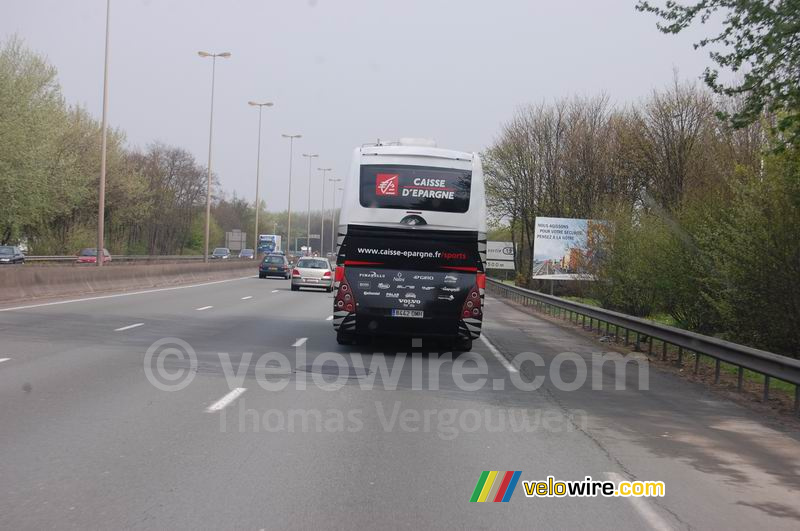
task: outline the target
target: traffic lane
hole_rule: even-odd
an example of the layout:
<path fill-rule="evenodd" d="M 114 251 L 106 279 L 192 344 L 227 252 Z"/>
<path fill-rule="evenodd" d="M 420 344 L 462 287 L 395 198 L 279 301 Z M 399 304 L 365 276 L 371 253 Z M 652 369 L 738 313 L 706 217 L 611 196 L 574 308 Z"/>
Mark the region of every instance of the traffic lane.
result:
<path fill-rule="evenodd" d="M 211 478 L 203 485 L 180 482 L 187 466 L 204 466 L 215 457 L 201 444 L 207 433 L 206 408 L 228 392 L 222 380 L 198 377 L 185 389 L 172 393 L 155 390 L 142 374 L 125 371 L 114 374 L 113 365 L 92 386 L 82 382 L 67 391 L 73 396 L 67 402 L 59 399 L 60 389 L 50 390 L 35 389 L 27 395 L 30 406 L 0 413 L 3 429 L 0 437 L 6 458 L 0 462 L 0 511 L 3 515 L 3 527 L 11 529 L 74 528 L 80 529 L 129 527 L 140 519 L 146 520 L 148 508 L 163 502 L 163 494 L 178 488 L 219 488 Z M 162 528 L 151 522 L 150 528 Z"/>
<path fill-rule="evenodd" d="M 542 389 L 566 409 L 580 408 L 586 411 L 587 433 L 633 477 L 664 480 L 667 486 L 667 495 L 660 503 L 687 524 L 702 528 L 737 527 L 756 527 L 768 522 L 773 528 L 797 528 L 800 518 L 794 498 L 800 484 L 800 442 L 796 428 L 782 426 L 719 396 L 704 385 L 692 383 L 654 368 L 648 371 L 650 389 L 640 389 L 639 371 L 629 366 L 624 373 L 625 390 L 615 390 L 616 371 L 611 363 L 604 364 L 600 379 L 602 390 L 593 390 L 591 377 L 575 391 L 566 391 L 549 376 L 552 363 L 560 353 L 574 352 L 586 360 L 587 374 L 591 375 L 591 355 L 608 349 L 571 328 L 549 322 L 497 299 L 489 298 L 487 306 L 488 322 L 487 333 L 509 358 L 521 352 L 534 351 L 542 356 L 547 366 L 535 369 L 536 374 L 549 375 Z M 572 383 L 578 375 L 575 363 L 567 362 L 556 369 L 559 380 Z M 646 354 L 632 353 L 629 357 L 646 365 Z M 535 371 L 531 364 L 525 364 L 523 371 Z"/>
<path fill-rule="evenodd" d="M 127 510 L 142 510 L 159 501 L 148 493 L 170 484 L 168 471 L 177 472 L 169 463 L 152 459 L 152 451 L 174 461 L 183 433 L 194 433 L 202 439 L 203 434 L 182 425 L 184 419 L 194 418 L 205 427 L 206 408 L 229 392 L 227 380 L 216 375 L 204 378 L 201 369 L 188 388 L 172 393 L 157 390 L 148 380 L 143 369 L 144 350 L 157 326 L 135 330 L 117 345 L 110 345 L 102 333 L 96 337 L 84 330 L 82 342 L 68 348 L 59 333 L 53 340 L 54 356 L 35 359 L 31 363 L 10 365 L 0 372 L 0 393 L 4 406 L 0 419 L 3 430 L 3 448 L 18 459 L 8 462 L 0 475 L 10 479 L 6 510 L 0 511 L 22 527 L 44 527 L 38 523 L 49 522 L 49 528 L 68 520 L 83 528 L 97 526 L 95 516 L 109 514 L 127 525 Z M 240 348 L 236 335 L 220 334 L 221 329 L 237 331 L 239 321 L 250 312 L 233 304 L 229 310 L 220 312 L 215 318 L 189 319 L 178 313 L 165 325 L 202 349 L 205 338 L 228 337 L 226 347 Z M 287 320 L 271 327 L 270 316 L 282 313 L 284 305 L 263 305 L 258 318 L 245 322 L 245 338 L 252 337 L 249 342 L 261 344 L 263 329 L 286 330 Z M 321 299 L 310 297 L 292 298 L 312 303 L 305 313 L 318 306 Z M 282 344 L 273 342 L 266 347 L 284 350 L 289 339 Z M 151 463 L 155 467 L 151 473 L 137 470 Z M 52 484 L 40 493 L 49 473 Z M 303 321 L 295 318 L 294 324 L 302 329 Z M 198 451 L 206 460 L 209 454 L 198 447 Z M 183 301 L 176 301 L 175 308 L 183 308 Z M 273 341 L 282 339 L 278 334 L 271 334 Z M 142 477 L 140 482 L 129 480 L 133 477 Z"/>
<path fill-rule="evenodd" d="M 161 301 L 158 314 L 151 314 L 145 326 L 117 333 L 111 328 L 119 324 L 116 319 L 85 312 L 86 308 L 79 305 L 69 306 L 74 310 L 82 310 L 74 315 L 64 312 L 65 307 L 46 307 L 47 318 L 55 324 L 49 327 L 37 327 L 33 324 L 39 320 L 38 312 L 24 314 L 27 326 L 11 326 L 12 334 L 4 334 L 0 354 L 10 359 L 0 365 L 0 394 L 7 409 L 17 401 L 25 401 L 24 394 L 32 388 L 52 392 L 72 389 L 63 387 L 65 382 L 93 386 L 98 374 L 106 374 L 108 364 L 112 364 L 115 371 L 128 370 L 142 372 L 145 353 L 152 349 L 154 357 L 165 348 L 176 348 L 182 353 L 182 361 L 172 355 L 165 360 L 166 368 L 189 367 L 191 356 L 197 359 L 197 371 L 222 373 L 219 359 L 227 358 L 237 368 L 245 352 L 260 353 L 272 351 L 287 352 L 296 339 L 306 333 L 310 314 L 317 313 L 317 326 L 330 333 L 330 323 L 323 321 L 328 301 L 324 297 L 283 291 L 249 301 L 239 301 L 239 293 L 228 294 L 225 304 L 221 304 L 212 311 L 202 312 L 187 309 L 187 304 L 181 300 Z M 151 303 L 137 299 L 140 313 L 136 317 L 142 317 Z M 68 391 L 61 399 L 68 402 L 73 398 Z M 197 289 L 211 289 L 212 285 Z"/>
<path fill-rule="evenodd" d="M 226 312 L 237 312 L 243 316 L 264 314 L 268 304 L 273 303 L 285 306 L 287 302 L 276 302 L 281 297 L 289 297 L 289 292 L 274 285 L 265 286 L 255 277 L 235 282 L 200 285 L 177 291 L 161 291 L 130 295 L 123 297 L 37 307 L 0 313 L 0 332 L 4 339 L 0 349 L 1 357 L 11 357 L 16 365 L 38 356 L 58 353 L 66 347 L 83 345 L 88 341 L 110 346 L 127 343 L 131 339 L 146 337 L 152 341 L 160 337 L 182 337 L 185 327 L 218 321 L 224 325 L 217 317 Z M 214 326 L 213 331 L 219 334 L 225 331 Z M 289 299 L 288 304 L 294 303 L 295 299 Z"/>

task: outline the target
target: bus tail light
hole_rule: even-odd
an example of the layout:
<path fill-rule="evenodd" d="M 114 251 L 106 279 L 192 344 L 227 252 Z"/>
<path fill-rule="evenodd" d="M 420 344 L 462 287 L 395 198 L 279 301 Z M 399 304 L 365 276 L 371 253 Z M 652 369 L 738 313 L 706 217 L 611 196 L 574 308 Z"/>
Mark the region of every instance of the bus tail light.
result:
<path fill-rule="evenodd" d="M 337 267 L 336 272 L 336 280 L 338 283 L 338 288 L 334 303 L 334 311 L 339 311 L 354 312 L 356 304 L 355 297 L 344 274 L 344 267 Z"/>
<path fill-rule="evenodd" d="M 468 293 L 465 301 L 462 307 L 461 316 L 463 318 L 482 319 L 482 307 L 480 293 L 480 288 L 481 276 L 483 281 L 485 284 L 485 275 L 480 273 L 479 273 L 476 285 L 471 288 Z"/>

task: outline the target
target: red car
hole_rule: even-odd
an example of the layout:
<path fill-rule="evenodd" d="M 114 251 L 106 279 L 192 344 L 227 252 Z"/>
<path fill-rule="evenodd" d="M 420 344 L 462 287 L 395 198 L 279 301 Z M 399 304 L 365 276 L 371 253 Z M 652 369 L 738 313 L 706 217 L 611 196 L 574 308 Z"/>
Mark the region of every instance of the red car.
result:
<path fill-rule="evenodd" d="M 79 253 L 77 258 L 76 263 L 80 264 L 89 263 L 97 263 L 97 252 L 96 248 L 85 248 Z M 111 262 L 111 256 L 105 247 L 103 250 L 103 264 Z"/>

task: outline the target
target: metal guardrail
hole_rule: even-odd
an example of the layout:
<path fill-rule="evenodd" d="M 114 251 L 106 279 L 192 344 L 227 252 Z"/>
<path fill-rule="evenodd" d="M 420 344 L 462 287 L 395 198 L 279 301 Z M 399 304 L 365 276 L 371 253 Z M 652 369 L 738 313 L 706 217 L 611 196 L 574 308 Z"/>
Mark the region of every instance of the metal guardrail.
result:
<path fill-rule="evenodd" d="M 769 400 L 770 379 L 775 378 L 795 385 L 794 409 L 796 414 L 800 413 L 800 360 L 794 359 L 712 337 L 703 335 L 636 317 L 572 301 L 503 283 L 487 277 L 487 292 L 539 310 L 577 324 L 580 317 L 584 329 L 589 318 L 589 330 L 597 329 L 600 333 L 604 324 L 606 337 L 611 335 L 609 327 L 614 326 L 613 334 L 616 341 L 624 332 L 624 345 L 631 345 L 631 333 L 635 334 L 634 349 L 640 352 L 642 342 L 646 341 L 648 355 L 653 355 L 654 340 L 661 342 L 662 359 L 666 359 L 668 344 L 678 347 L 678 364 L 682 365 L 685 351 L 695 352 L 695 374 L 699 371 L 701 356 L 706 356 L 715 360 L 715 384 L 720 382 L 720 363 L 724 362 L 738 367 L 738 390 L 742 391 L 745 369 L 764 375 L 763 400 Z"/>

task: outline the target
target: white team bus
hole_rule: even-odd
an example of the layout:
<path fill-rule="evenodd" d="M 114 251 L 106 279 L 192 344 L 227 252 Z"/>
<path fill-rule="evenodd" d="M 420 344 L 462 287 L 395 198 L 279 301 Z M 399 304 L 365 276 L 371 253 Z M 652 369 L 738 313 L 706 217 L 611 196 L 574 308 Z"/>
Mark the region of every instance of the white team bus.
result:
<path fill-rule="evenodd" d="M 480 334 L 485 283 L 486 221 L 485 193 L 481 161 L 477 154 L 437 148 L 432 141 L 404 140 L 398 142 L 367 145 L 355 149 L 350 172 L 346 179 L 338 231 L 333 324 L 340 344 L 351 344 L 363 336 L 398 336 L 445 339 L 454 350 L 468 351 Z"/>

